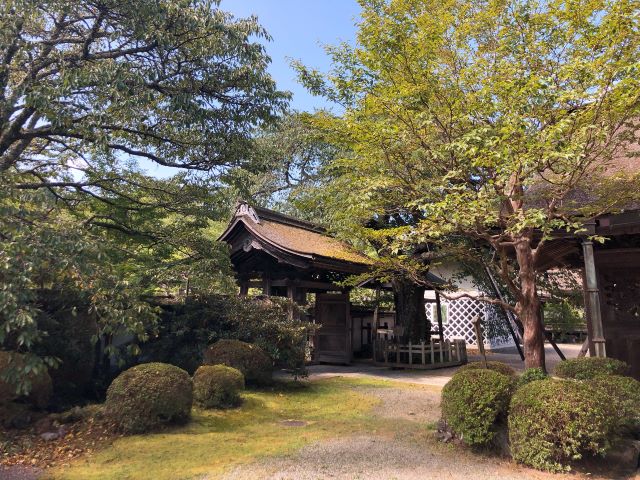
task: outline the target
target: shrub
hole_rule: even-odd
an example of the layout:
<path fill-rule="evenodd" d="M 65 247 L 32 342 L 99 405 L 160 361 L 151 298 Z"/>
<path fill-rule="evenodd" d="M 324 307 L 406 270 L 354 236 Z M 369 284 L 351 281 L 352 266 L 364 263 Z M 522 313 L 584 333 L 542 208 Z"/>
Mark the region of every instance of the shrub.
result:
<path fill-rule="evenodd" d="M 616 359 L 597 357 L 583 357 L 581 358 L 575 358 L 560 362 L 555 369 L 555 373 L 558 377 L 580 380 L 590 380 L 600 375 L 625 375 L 628 371 L 628 366 L 626 363 Z"/>
<path fill-rule="evenodd" d="M 17 392 L 17 384 L 13 381 L 17 376 L 17 372 L 24 372 L 28 365 L 24 356 L 14 352 L 0 351 L 0 404 L 9 402 L 20 399 L 39 408 L 45 408 L 49 403 L 52 392 L 52 379 L 47 371 L 35 373 L 32 371 L 27 373 L 27 380 L 31 387 L 28 394 L 22 394 Z"/>
<path fill-rule="evenodd" d="M 162 305 L 157 337 L 142 345 L 144 358 L 174 364 L 192 373 L 203 363 L 203 353 L 209 345 L 222 338 L 239 340 L 259 346 L 278 364 L 290 369 L 296 375 L 306 374 L 305 359 L 308 335 L 312 335 L 317 325 L 290 315 L 290 309 L 300 309 L 289 300 L 275 297 L 264 298 L 212 295 L 204 297 L 190 298 L 185 303 Z"/>
<path fill-rule="evenodd" d="M 204 354 L 204 364 L 209 365 L 223 364 L 239 370 L 244 376 L 247 383 L 259 385 L 269 385 L 272 380 L 272 372 L 273 368 L 271 359 L 260 347 L 237 340 L 221 340 L 208 347 Z"/>
<path fill-rule="evenodd" d="M 80 293 L 66 289 L 61 291 L 43 290 L 38 291 L 38 302 L 42 310 L 37 320 L 39 329 L 48 333 L 34 346 L 35 353 L 42 357 L 54 357 L 60 360 L 59 365 L 49 371 L 54 387 L 54 401 L 57 407 L 77 403 L 87 397 L 93 390 L 93 379 L 96 355 L 94 338 L 99 332 L 95 314 L 90 313 L 89 304 Z"/>
<path fill-rule="evenodd" d="M 528 368 L 520 375 L 517 381 L 517 387 L 519 388 L 533 381 L 549 379 L 550 378 L 545 371 L 540 368 Z"/>
<path fill-rule="evenodd" d="M 463 371 L 471 369 L 486 369 L 494 371 L 509 376 L 516 377 L 516 372 L 513 368 L 506 364 L 501 362 L 493 361 L 487 361 L 485 367 L 485 362 L 481 361 L 482 362 L 472 362 L 467 364 L 460 367 L 458 371 Z"/>
<path fill-rule="evenodd" d="M 244 389 L 244 376 L 240 371 L 234 368 L 223 365 L 205 365 L 198 368 L 193 377 L 194 399 L 195 403 L 204 408 L 227 408 L 236 406 L 241 403 L 240 391 Z"/>
<path fill-rule="evenodd" d="M 611 414 L 618 422 L 618 426 L 624 428 L 628 428 L 635 432 L 640 432 L 640 382 L 630 377 L 615 375 L 602 375 L 591 381 L 591 385 L 596 389 L 600 391 L 601 395 L 608 399 L 611 410 Z"/>
<path fill-rule="evenodd" d="M 160 363 L 148 363 L 135 366 L 125 371 L 116 377 L 108 389 L 105 407 L 105 414 L 115 422 L 119 429 L 126 433 L 141 433 L 152 430 L 162 425 L 174 422 L 186 421 L 189 417 L 192 404 L 192 382 L 187 372 L 172 365 Z"/>
<path fill-rule="evenodd" d="M 485 445 L 492 441 L 495 436 L 498 424 L 506 418 L 506 414 L 513 388 L 513 379 L 507 376 L 492 370 L 471 368 L 466 370 L 458 371 L 442 390 L 442 408 L 443 418 L 456 435 L 469 445 Z"/>
<path fill-rule="evenodd" d="M 544 380 L 529 383 L 517 390 L 511 401 L 508 419 L 510 445 L 513 459 L 539 469 L 556 472 L 569 469 L 569 462 L 580 459 L 586 454 L 604 454 L 609 446 L 609 441 L 615 421 L 610 414 L 604 397 L 594 392 L 588 384 L 565 380 Z"/>

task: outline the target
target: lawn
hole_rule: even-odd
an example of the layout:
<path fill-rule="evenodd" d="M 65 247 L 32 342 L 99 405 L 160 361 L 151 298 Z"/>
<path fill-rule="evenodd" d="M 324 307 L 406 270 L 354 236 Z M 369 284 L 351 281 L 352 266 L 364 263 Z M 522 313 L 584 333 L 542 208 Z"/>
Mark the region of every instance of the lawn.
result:
<path fill-rule="evenodd" d="M 379 400 L 363 392 L 363 388 L 408 387 L 384 380 L 335 378 L 299 384 L 292 383 L 279 384 L 271 389 L 245 392 L 242 408 L 225 411 L 209 411 L 194 409 L 192 421 L 187 425 L 155 434 L 132 436 L 117 440 L 108 448 L 63 467 L 48 471 L 47 479 L 156 479 L 190 479 L 209 474 L 214 478 L 229 468 L 268 456 L 280 455 L 295 451 L 310 443 L 326 438 L 343 436 L 361 432 L 375 432 L 380 435 L 392 434 L 400 428 L 405 434 L 428 427 L 423 424 L 382 418 L 371 413 Z M 303 426 L 286 425 L 287 420 L 306 422 Z"/>

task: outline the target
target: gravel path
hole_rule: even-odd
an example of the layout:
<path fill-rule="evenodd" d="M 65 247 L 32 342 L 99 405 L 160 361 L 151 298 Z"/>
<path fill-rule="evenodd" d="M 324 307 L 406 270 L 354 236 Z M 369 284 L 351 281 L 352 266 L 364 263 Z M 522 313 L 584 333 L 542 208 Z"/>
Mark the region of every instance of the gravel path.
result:
<path fill-rule="evenodd" d="M 356 387 L 353 389 L 366 396 L 372 396 L 377 398 L 381 401 L 373 410 L 374 414 L 383 418 L 401 419 L 427 423 L 437 422 L 440 417 L 440 389 L 433 387 L 416 385 L 415 387 L 410 389 L 400 388 L 378 388 Z"/>
<path fill-rule="evenodd" d="M 369 362 L 358 362 L 347 366 L 337 365 L 313 365 L 309 367 L 309 380 L 339 376 L 358 378 L 380 378 L 409 383 L 442 387 L 448 382 L 456 371 L 457 367 L 430 370 L 393 369 L 381 366 L 376 366 Z M 506 351 L 504 352 L 492 352 L 487 355 L 488 360 L 504 362 L 511 366 L 518 371 L 524 371 L 524 365 L 516 351 Z M 552 373 L 556 365 L 560 359 L 548 343 L 545 347 L 547 370 Z M 581 346 L 573 344 L 562 344 L 558 346 L 569 359 L 577 356 Z M 480 361 L 481 357 L 477 355 L 469 355 L 469 361 Z M 281 378 L 287 378 L 287 376 L 280 373 Z"/>
<path fill-rule="evenodd" d="M 223 477 L 227 480 L 251 480 L 258 479 L 281 480 L 318 480 L 322 479 L 343 480 L 369 479 L 374 480 L 388 480 L 392 479 L 413 480 L 435 479 L 468 480 L 478 479 L 489 480 L 549 479 L 558 480 L 570 478 L 576 480 L 576 476 L 553 475 L 522 468 L 509 462 L 481 457 L 456 450 L 454 456 L 446 445 L 436 445 L 432 448 L 426 449 L 396 438 L 387 438 L 368 435 L 361 435 L 351 437 L 328 440 L 309 445 L 293 455 L 266 459 L 256 463 L 236 468 Z"/>
<path fill-rule="evenodd" d="M 400 431 L 393 434 L 357 434 L 347 437 L 328 439 L 308 445 L 298 451 L 288 455 L 264 458 L 253 463 L 239 466 L 226 473 L 222 478 L 226 480 L 252 480 L 256 479 L 275 480 L 423 480 L 427 479 L 452 480 L 581 480 L 601 478 L 622 478 L 640 480 L 640 476 L 632 477 L 606 475 L 606 476 L 576 474 L 566 475 L 551 474 L 522 467 L 506 459 L 479 455 L 451 444 L 439 443 L 425 428 L 425 436 L 418 440 Z M 437 421 L 440 416 L 440 389 L 429 385 L 413 385 L 412 387 L 384 388 L 353 386 L 354 390 L 365 395 L 377 397 L 381 401 L 371 413 L 380 417 L 413 421 L 423 425 Z M 212 480 L 218 476 L 206 479 Z"/>
<path fill-rule="evenodd" d="M 40 476 L 44 470 L 32 467 L 18 466 L 0 466 L 0 480 L 37 480 Z"/>

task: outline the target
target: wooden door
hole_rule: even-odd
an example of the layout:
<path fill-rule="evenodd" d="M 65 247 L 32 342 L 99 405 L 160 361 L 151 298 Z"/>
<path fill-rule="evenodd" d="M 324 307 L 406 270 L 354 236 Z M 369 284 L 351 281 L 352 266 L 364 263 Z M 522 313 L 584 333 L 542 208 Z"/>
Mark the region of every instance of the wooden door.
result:
<path fill-rule="evenodd" d="M 317 331 L 315 339 L 315 360 L 322 362 L 347 364 L 351 362 L 352 357 L 351 338 L 351 323 L 349 299 L 349 294 L 316 294 L 315 320 L 321 326 Z"/>

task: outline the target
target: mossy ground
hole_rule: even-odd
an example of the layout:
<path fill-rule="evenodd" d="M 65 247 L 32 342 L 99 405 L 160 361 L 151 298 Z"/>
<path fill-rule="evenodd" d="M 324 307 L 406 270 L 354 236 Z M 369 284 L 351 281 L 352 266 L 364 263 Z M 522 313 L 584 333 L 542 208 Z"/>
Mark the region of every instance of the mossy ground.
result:
<path fill-rule="evenodd" d="M 75 480 L 142 479 L 194 479 L 209 475 L 213 478 L 236 465 L 246 463 L 267 456 L 286 454 L 317 440 L 362 432 L 382 434 L 423 435 L 430 426 L 381 418 L 370 413 L 379 400 L 358 392 L 354 386 L 407 388 L 397 383 L 382 380 L 334 378 L 302 384 L 278 384 L 271 388 L 245 392 L 243 407 L 234 410 L 218 411 L 194 409 L 192 421 L 187 425 L 170 429 L 157 434 L 137 435 L 119 439 L 106 449 L 62 467 L 49 471 L 46 478 Z M 285 419 L 306 422 L 304 426 L 283 426 Z"/>

